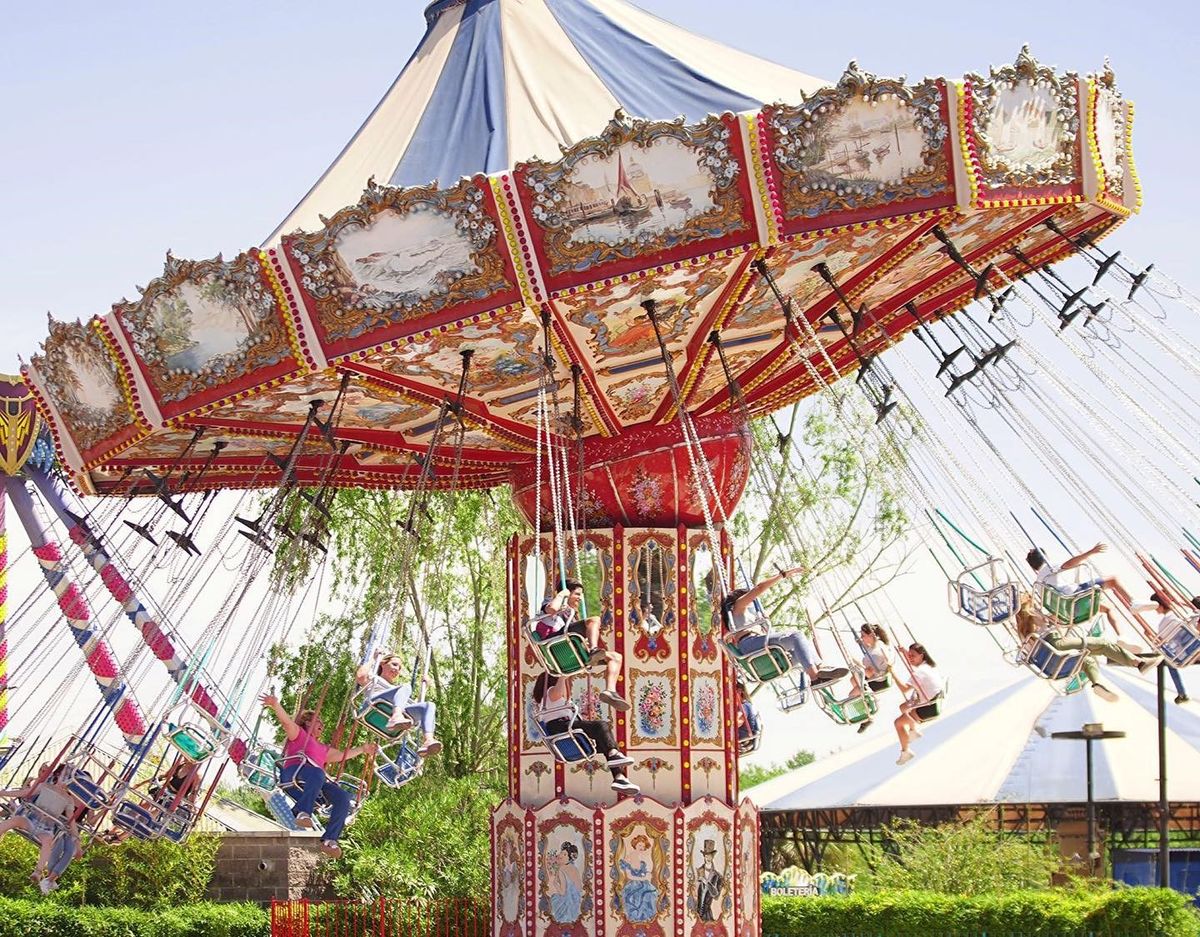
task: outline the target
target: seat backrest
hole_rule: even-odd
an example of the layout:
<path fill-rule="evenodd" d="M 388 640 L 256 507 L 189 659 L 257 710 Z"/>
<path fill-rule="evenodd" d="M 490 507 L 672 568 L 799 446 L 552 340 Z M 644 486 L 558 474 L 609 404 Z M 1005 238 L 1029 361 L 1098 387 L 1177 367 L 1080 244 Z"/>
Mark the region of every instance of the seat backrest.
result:
<path fill-rule="evenodd" d="M 565 762 L 572 763 L 589 759 L 595 757 L 596 749 L 589 736 L 577 729 L 571 729 L 566 732 L 549 738 L 548 742 L 552 750 L 559 759 Z"/>

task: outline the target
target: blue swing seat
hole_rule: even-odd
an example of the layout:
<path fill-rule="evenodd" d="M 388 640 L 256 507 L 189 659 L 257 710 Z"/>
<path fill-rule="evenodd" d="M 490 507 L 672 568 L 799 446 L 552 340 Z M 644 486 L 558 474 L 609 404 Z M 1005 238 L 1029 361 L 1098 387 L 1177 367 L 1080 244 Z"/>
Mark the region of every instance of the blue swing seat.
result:
<path fill-rule="evenodd" d="M 112 814 L 113 825 L 125 830 L 131 834 L 134 838 L 145 841 L 151 840 L 162 834 L 162 826 L 160 818 L 156 817 L 148 808 L 132 800 L 123 800 L 116 807 Z"/>
<path fill-rule="evenodd" d="M 110 799 L 108 794 L 99 783 L 83 771 L 75 770 L 71 774 L 66 784 L 67 790 L 78 803 L 86 809 L 91 810 L 101 809 L 109 805 Z"/>
<path fill-rule="evenodd" d="M 422 762 L 416 746 L 408 741 L 404 741 L 390 754 L 381 751 L 376 760 L 375 773 L 381 782 L 392 788 L 399 788 L 413 780 L 420 772 Z"/>
<path fill-rule="evenodd" d="M 1021 646 L 1019 661 L 1039 676 L 1050 681 L 1067 681 L 1066 692 L 1070 693 L 1083 688 L 1086 682 L 1083 678 L 1082 670 L 1085 654 L 1078 651 L 1062 651 L 1055 648 L 1040 635 L 1031 635 Z"/>
<path fill-rule="evenodd" d="M 579 718 L 579 708 L 573 704 L 543 711 L 537 718 L 537 722 L 547 746 L 558 761 L 569 764 L 593 760 L 599 756 L 591 737 L 576 725 Z M 550 732 L 547 728 L 548 724 L 565 718 L 569 721 L 567 727 L 559 732 Z"/>
<path fill-rule="evenodd" d="M 1194 616 L 1180 622 L 1159 636 L 1158 649 L 1169 665 L 1176 668 L 1187 667 L 1200 660 L 1200 618 Z"/>

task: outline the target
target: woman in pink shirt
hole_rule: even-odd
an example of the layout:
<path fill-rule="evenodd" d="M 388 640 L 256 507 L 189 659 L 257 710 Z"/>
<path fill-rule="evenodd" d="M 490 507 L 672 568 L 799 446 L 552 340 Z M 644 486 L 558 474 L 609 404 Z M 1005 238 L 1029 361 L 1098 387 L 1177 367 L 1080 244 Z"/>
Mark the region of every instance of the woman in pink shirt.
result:
<path fill-rule="evenodd" d="M 282 707 L 274 694 L 263 694 L 261 702 L 273 711 L 285 732 L 287 740 L 283 748 L 284 761 L 301 753 L 306 757 L 282 768 L 280 779 L 282 785 L 298 784 L 300 791 L 294 798 L 293 812 L 300 828 L 313 829 L 312 815 L 319 797 L 324 797 L 330 805 L 330 814 L 322 840 L 322 849 L 329 855 L 340 858 L 341 850 L 337 843 L 345 825 L 351 806 L 349 794 L 338 784 L 327 777 L 326 765 L 339 763 L 363 754 L 376 754 L 377 746 L 373 743 L 341 750 L 325 745 L 318 740 L 323 727 L 319 715 L 313 710 L 304 710 L 294 720 Z"/>

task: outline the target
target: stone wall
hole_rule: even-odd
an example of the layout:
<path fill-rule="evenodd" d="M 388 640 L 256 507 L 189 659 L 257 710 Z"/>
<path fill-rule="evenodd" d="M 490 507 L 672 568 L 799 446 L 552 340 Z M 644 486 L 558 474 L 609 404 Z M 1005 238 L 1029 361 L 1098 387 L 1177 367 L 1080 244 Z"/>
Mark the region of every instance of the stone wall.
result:
<path fill-rule="evenodd" d="M 273 899 L 322 898 L 332 897 L 331 890 L 319 864 L 321 857 L 319 836 L 315 834 L 294 834 L 283 832 L 223 833 L 216 859 L 213 878 L 208 888 L 208 898 L 219 901 L 249 901 L 267 904 Z"/>

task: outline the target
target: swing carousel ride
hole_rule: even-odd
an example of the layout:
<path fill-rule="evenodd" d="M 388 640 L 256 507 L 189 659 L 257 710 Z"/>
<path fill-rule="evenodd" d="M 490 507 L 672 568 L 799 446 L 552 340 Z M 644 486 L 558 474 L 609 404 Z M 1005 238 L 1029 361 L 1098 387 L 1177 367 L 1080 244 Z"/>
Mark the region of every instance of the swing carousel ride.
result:
<path fill-rule="evenodd" d="M 226 759 L 294 826 L 276 757 L 250 716 L 254 662 L 295 623 L 300 600 L 268 587 L 243 628 L 229 625 L 274 553 L 326 550 L 326 509 L 339 488 L 411 489 L 414 507 L 397 541 L 402 563 L 427 525 L 419 505 L 431 491 L 508 486 L 531 526 L 508 550 L 509 796 L 492 820 L 496 934 L 756 933 L 758 863 L 756 810 L 738 801 L 736 757 L 756 743 L 740 722 L 735 677 L 754 691 L 770 684 L 787 710 L 811 697 L 837 723 L 863 725 L 890 677 L 817 687 L 753 612 L 737 638 L 723 637 L 713 610 L 740 580 L 726 523 L 757 470 L 747 424 L 817 392 L 871 444 L 904 452 L 899 485 L 928 516 L 935 558 L 948 557 L 952 610 L 994 634 L 1004 653 L 1068 693 L 1086 686 L 1083 657 L 1015 626 L 1025 569 L 1004 551 L 1025 529 L 986 480 L 988 470 L 1020 475 L 982 426 L 985 407 L 1031 444 L 1068 442 L 1145 501 L 1147 484 L 1178 518 L 1193 515 L 1186 442 L 1198 421 L 1154 385 L 1115 335 L 1194 373 L 1194 346 L 1164 339 L 1167 305 L 1195 306 L 1182 287 L 1099 243 L 1141 206 L 1131 147 L 1133 113 L 1108 66 L 1092 76 L 1056 72 L 1022 49 L 1014 63 L 959 80 L 878 78 L 852 63 L 834 85 L 701 39 L 618 0 L 439 0 L 426 8 L 427 32 L 416 55 L 346 148 L 263 247 L 198 262 L 168 256 L 162 275 L 88 324 L 51 321 L 43 346 L 8 388 L 6 491 L 131 754 L 102 756 L 103 709 L 59 756 L 94 782 L 87 810 L 141 836 L 188 828 L 204 800 L 167 804 L 134 781 L 152 736 L 171 741 L 156 786 L 174 760 L 201 771 L 210 792 Z M 586 584 L 579 617 L 599 617 L 613 677 L 611 730 L 642 796 L 625 799 L 603 781 L 609 766 L 576 720 L 608 718 L 589 673 L 605 657 L 572 632 L 543 634 L 543 602 L 575 578 Z M 1020 333 L 1042 324 L 1155 433 L 1142 455 L 1112 438 L 1100 404 L 1088 403 L 1089 425 L 1062 418 L 1068 383 Z M 104 588 L 167 668 L 174 691 L 142 711 L 87 609 Z M 238 580 L 193 651 L 168 626 L 211 575 L 233 563 Z M 1088 507 L 1176 610 L 1190 593 L 1103 503 Z M 978 444 L 937 459 L 893 364 Z M 1042 616 L 1070 634 L 1100 627 L 1101 586 L 1064 594 L 1038 584 Z M 422 760 L 381 713 L 363 713 L 361 729 L 384 743 L 373 772 L 385 783 L 404 783 Z M 544 670 L 569 679 L 570 716 L 553 732 L 537 716 L 533 689 Z M 138 591 L 139 571 L 117 559 L 126 550 L 175 570 L 171 593 L 156 605 Z M 80 590 L 38 511 L 57 523 L 102 585 Z M 273 492 L 228 516 L 214 516 L 215 491 Z M 886 352 L 912 332 L 935 359 L 931 369 Z M 1176 643 L 1190 664 L 1200 644 L 1187 614 Z M 857 678 L 865 645 L 832 633 Z M 1071 256 L 1091 268 L 1084 284 L 1071 283 L 1056 265 Z M 23 460 L 35 440 L 32 397 L 51 441 Z M 372 623 L 363 662 L 387 640 L 386 623 Z M 1021 483 L 1054 536 L 1067 528 Z M 1146 621 L 1120 609 L 1157 649 L 1168 645 Z M 1042 466 L 1073 484 L 1072 466 L 1052 456 Z M 960 511 L 987 535 L 968 535 L 948 511 Z M 789 526 L 785 544 L 797 553 L 806 531 Z M 371 779 L 342 779 L 360 800 Z"/>

